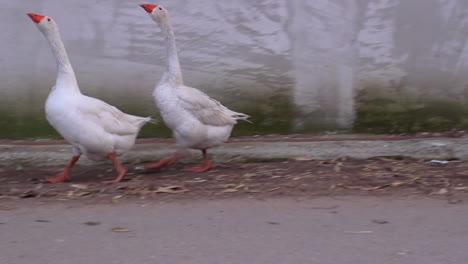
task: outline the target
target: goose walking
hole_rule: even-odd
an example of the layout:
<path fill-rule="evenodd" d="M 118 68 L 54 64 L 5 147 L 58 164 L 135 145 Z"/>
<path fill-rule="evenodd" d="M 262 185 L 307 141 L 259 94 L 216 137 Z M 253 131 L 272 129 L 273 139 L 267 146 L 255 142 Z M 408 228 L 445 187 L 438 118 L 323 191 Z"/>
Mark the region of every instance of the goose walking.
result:
<path fill-rule="evenodd" d="M 167 61 L 166 70 L 161 79 L 154 89 L 153 95 L 157 106 L 166 125 L 172 130 L 178 146 L 185 148 L 189 148 L 201 150 L 203 154 L 204 161 L 202 166 L 188 169 L 187 171 L 200 172 L 206 171 L 213 166 L 212 162 L 208 159 L 207 149 L 223 144 L 229 137 L 234 126 L 238 120 L 246 120 L 250 117 L 245 114 L 232 111 L 227 108 L 220 103 L 199 90 L 184 85 L 177 52 L 175 38 L 168 11 L 163 6 L 152 4 L 141 4 L 141 6 L 159 26 L 165 38 L 166 42 Z M 184 156 L 184 152 L 178 151 L 172 156 L 153 163 L 147 164 L 145 168 L 156 168 L 164 166 Z"/>
<path fill-rule="evenodd" d="M 47 98 L 45 108 L 47 120 L 72 146 L 73 155 L 70 161 L 62 171 L 55 176 L 45 179 L 44 182 L 54 183 L 70 180 L 70 171 L 73 166 L 83 154 L 92 160 L 111 160 L 118 173 L 116 179 L 103 183 L 113 183 L 118 182 L 126 175 L 126 170 L 119 162 L 116 157 L 128 150 L 133 146 L 137 135 L 144 124 L 151 121 L 151 117 L 142 117 L 130 115 L 122 112 L 117 108 L 97 99 L 82 94 L 78 86 L 74 71 L 71 65 L 61 38 L 58 27 L 51 17 L 31 13 L 26 14 L 32 19 L 48 41 L 57 65 L 57 76 L 56 83 Z"/>

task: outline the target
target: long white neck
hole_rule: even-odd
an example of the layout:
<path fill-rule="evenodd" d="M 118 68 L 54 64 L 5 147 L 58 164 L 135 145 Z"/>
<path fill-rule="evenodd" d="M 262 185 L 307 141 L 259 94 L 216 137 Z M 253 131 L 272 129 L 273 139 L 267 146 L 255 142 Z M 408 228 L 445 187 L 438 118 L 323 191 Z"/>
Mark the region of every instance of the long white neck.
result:
<path fill-rule="evenodd" d="M 57 76 L 55 89 L 66 90 L 80 92 L 77 82 L 75 74 L 70 62 L 65 48 L 60 36 L 59 30 L 45 33 L 45 35 L 48 41 L 53 54 L 56 59 L 57 69 Z"/>
<path fill-rule="evenodd" d="M 173 85 L 179 85 L 183 84 L 183 82 L 181 70 L 178 55 L 176 44 L 175 37 L 169 18 L 166 19 L 166 20 L 159 23 L 161 29 L 166 39 L 166 59 L 167 57 L 166 71 L 161 79 L 161 83 L 167 82 Z"/>

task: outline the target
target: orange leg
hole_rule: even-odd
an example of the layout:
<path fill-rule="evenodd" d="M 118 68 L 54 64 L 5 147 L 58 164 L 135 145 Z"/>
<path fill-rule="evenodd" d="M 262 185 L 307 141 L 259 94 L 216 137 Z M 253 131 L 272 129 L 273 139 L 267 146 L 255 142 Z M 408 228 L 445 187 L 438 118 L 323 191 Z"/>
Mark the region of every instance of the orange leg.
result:
<path fill-rule="evenodd" d="M 69 176 L 71 169 L 78 160 L 79 160 L 80 156 L 79 155 L 77 156 L 72 156 L 71 160 L 70 161 L 62 171 L 56 175 L 57 176 L 47 178 L 41 181 L 44 183 L 55 183 L 68 181 L 70 180 L 70 176 Z"/>
<path fill-rule="evenodd" d="M 151 169 L 160 168 L 170 164 L 187 155 L 187 152 L 179 151 L 178 151 L 171 156 L 160 160 L 159 161 L 147 164 L 143 167 L 146 169 Z"/>
<path fill-rule="evenodd" d="M 213 164 L 209 159 L 206 149 L 203 149 L 202 151 L 203 155 L 203 159 L 204 161 L 201 167 L 196 167 L 185 169 L 185 171 L 192 172 L 203 172 L 208 170 L 213 167 Z"/>
<path fill-rule="evenodd" d="M 107 181 L 103 181 L 103 183 L 116 183 L 121 181 L 125 175 L 127 171 L 127 169 L 125 169 L 117 159 L 115 153 L 111 153 L 107 155 L 107 158 L 111 160 L 113 164 L 116 169 L 118 174 L 116 178 L 112 180 Z"/>

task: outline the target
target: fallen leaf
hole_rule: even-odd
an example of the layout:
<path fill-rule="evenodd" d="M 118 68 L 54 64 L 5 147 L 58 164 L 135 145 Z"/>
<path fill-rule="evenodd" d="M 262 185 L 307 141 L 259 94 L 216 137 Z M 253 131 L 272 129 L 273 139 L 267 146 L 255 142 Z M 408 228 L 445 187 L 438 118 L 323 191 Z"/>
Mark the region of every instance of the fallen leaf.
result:
<path fill-rule="evenodd" d="M 386 187 L 391 186 L 389 185 L 383 185 L 381 186 L 372 187 L 356 186 L 343 186 L 344 188 L 349 189 L 354 189 L 367 191 L 371 191 L 385 188 Z"/>
<path fill-rule="evenodd" d="M 88 186 L 83 184 L 72 184 L 69 186 L 74 188 L 83 190 L 88 188 Z"/>
<path fill-rule="evenodd" d="M 253 173 L 245 173 L 243 176 L 243 177 L 248 178 L 252 178 L 257 176 L 259 176 Z"/>
<path fill-rule="evenodd" d="M 47 220 L 39 219 L 34 222 L 44 223 L 48 223 L 52 221 Z"/>
<path fill-rule="evenodd" d="M 396 187 L 400 186 L 404 184 L 404 182 L 398 181 L 396 182 L 392 182 L 391 185 L 392 187 Z"/>
<path fill-rule="evenodd" d="M 123 197 L 123 195 L 117 195 L 113 197 L 112 196 L 112 200 L 117 200 Z"/>
<path fill-rule="evenodd" d="M 228 177 L 228 175 L 220 175 L 216 177 L 216 180 L 222 180 L 226 177 Z"/>
<path fill-rule="evenodd" d="M 371 221 L 378 224 L 387 224 L 388 222 L 388 221 L 380 219 L 375 219 Z"/>
<path fill-rule="evenodd" d="M 195 179 L 193 180 L 186 181 L 184 182 L 191 183 L 202 183 L 208 181 L 205 179 Z"/>
<path fill-rule="evenodd" d="M 79 192 L 75 193 L 75 191 L 69 191 L 65 194 L 65 198 L 80 197 L 87 196 L 85 195 L 89 195 L 92 193 L 90 192 Z"/>
<path fill-rule="evenodd" d="M 166 193 L 173 194 L 184 193 L 189 191 L 188 189 L 181 186 L 169 186 L 167 187 L 158 187 L 156 191 L 155 189 L 155 193 Z"/>
<path fill-rule="evenodd" d="M 367 191 L 374 190 L 378 190 L 383 189 L 387 187 L 392 186 L 388 184 L 379 186 L 367 188 L 363 189 L 365 190 L 369 190 Z"/>
<path fill-rule="evenodd" d="M 276 191 L 280 189 L 280 187 L 277 187 L 267 190 L 267 192 L 271 192 Z"/>
<path fill-rule="evenodd" d="M 359 186 L 343 186 L 344 188 L 351 189 L 362 189 L 365 187 Z"/>
<path fill-rule="evenodd" d="M 308 157 L 297 157 L 293 158 L 293 160 L 298 161 L 309 161 L 313 160 L 312 158 Z"/>
<path fill-rule="evenodd" d="M 38 193 L 36 191 L 32 190 L 28 191 L 27 191 L 23 193 L 18 197 L 23 198 L 30 198 L 37 197 L 38 195 Z"/>
<path fill-rule="evenodd" d="M 346 231 L 343 233 L 352 234 L 369 234 L 374 232 L 372 231 Z"/>
<path fill-rule="evenodd" d="M 338 205 L 333 205 L 331 206 L 315 207 L 310 207 L 310 209 L 325 209 L 323 210 L 335 209 L 339 207 Z"/>
<path fill-rule="evenodd" d="M 102 224 L 98 221 L 88 221 L 83 223 L 84 225 L 93 226 L 99 225 Z"/>
<path fill-rule="evenodd" d="M 231 193 L 236 192 L 239 190 L 234 188 L 233 188 L 230 188 L 223 190 L 222 193 Z"/>
<path fill-rule="evenodd" d="M 122 232 L 129 232 L 129 230 L 125 228 L 121 227 L 115 227 L 111 229 L 113 233 L 114 232 L 119 232 L 117 233 Z"/>
<path fill-rule="evenodd" d="M 398 255 L 408 255 L 406 254 L 410 253 L 410 251 L 402 251 L 400 252 L 395 253 Z"/>
<path fill-rule="evenodd" d="M 338 162 L 334 167 L 334 171 L 336 172 L 340 172 L 341 170 L 341 166 L 344 164 L 342 162 Z"/>
<path fill-rule="evenodd" d="M 428 162 L 432 163 L 443 164 L 447 164 L 450 162 L 446 160 L 432 160 Z"/>
<path fill-rule="evenodd" d="M 392 186 L 388 184 L 384 185 L 372 187 L 369 187 L 363 188 L 363 190 L 370 191 L 383 189 L 387 187 Z"/>
<path fill-rule="evenodd" d="M 447 194 L 448 192 L 449 191 L 445 188 L 443 188 L 438 191 L 433 193 L 433 194 L 440 195 Z"/>
<path fill-rule="evenodd" d="M 234 188 L 238 189 L 246 186 L 246 184 L 245 183 L 241 183 Z"/>
<path fill-rule="evenodd" d="M 76 193 L 75 196 L 77 197 L 81 197 L 86 196 L 91 194 L 91 192 L 78 192 L 80 193 Z"/>

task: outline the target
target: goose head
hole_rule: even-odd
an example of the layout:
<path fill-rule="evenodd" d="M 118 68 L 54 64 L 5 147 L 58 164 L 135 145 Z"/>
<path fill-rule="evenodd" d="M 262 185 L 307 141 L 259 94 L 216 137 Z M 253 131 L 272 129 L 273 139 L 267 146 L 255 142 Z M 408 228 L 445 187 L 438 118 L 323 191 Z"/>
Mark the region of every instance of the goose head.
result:
<path fill-rule="evenodd" d="M 37 14 L 33 13 L 27 13 L 27 14 L 31 19 L 34 23 L 35 22 L 39 30 L 46 35 L 49 35 L 54 33 L 58 31 L 58 27 L 57 25 L 51 17 Z"/>
<path fill-rule="evenodd" d="M 159 23 L 167 21 L 169 17 L 168 11 L 163 7 L 159 5 L 153 4 L 140 4 L 140 5 L 151 17 L 155 22 Z"/>

